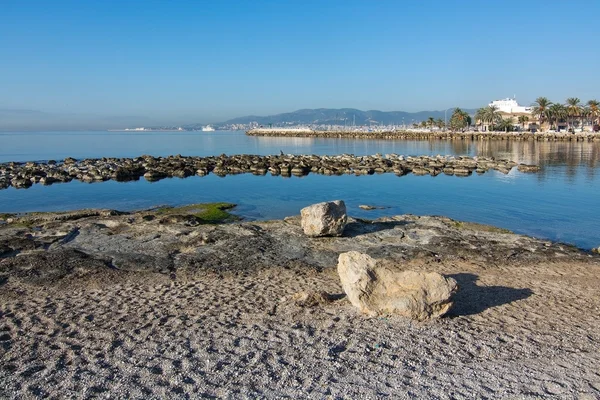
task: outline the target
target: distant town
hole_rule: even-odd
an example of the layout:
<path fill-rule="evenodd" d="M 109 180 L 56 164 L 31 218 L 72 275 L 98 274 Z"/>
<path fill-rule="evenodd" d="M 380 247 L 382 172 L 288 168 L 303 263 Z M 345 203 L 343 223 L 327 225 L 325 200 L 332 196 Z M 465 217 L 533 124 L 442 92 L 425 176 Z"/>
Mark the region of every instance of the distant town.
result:
<path fill-rule="evenodd" d="M 596 100 L 590 100 L 584 104 L 577 98 L 568 98 L 565 103 L 553 102 L 544 97 L 538 97 L 532 106 L 522 106 L 513 98 L 494 100 L 485 107 L 474 109 L 449 108 L 443 111 L 425 111 L 414 113 L 403 112 L 365 111 L 353 109 L 306 109 L 293 112 L 268 116 L 252 116 L 242 117 L 216 124 L 193 124 L 177 126 L 143 127 L 125 128 L 117 131 L 137 132 L 154 131 L 193 131 L 240 130 L 247 131 L 258 128 L 305 129 L 320 131 L 389 131 L 429 129 L 427 130 L 498 131 L 512 132 L 525 131 L 535 132 L 540 131 L 596 131 L 600 131 L 600 103 Z"/>

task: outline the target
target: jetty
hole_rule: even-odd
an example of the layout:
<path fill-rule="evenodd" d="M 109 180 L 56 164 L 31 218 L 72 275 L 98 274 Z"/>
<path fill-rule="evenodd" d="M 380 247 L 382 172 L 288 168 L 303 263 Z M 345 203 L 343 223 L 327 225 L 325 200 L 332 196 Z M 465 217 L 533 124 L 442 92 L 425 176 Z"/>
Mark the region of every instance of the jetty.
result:
<path fill-rule="evenodd" d="M 411 130 L 383 131 L 345 130 L 328 131 L 322 130 L 283 128 L 260 128 L 248 130 L 246 134 L 250 136 L 281 137 L 335 138 L 384 140 L 455 140 L 474 141 L 497 140 L 530 141 L 550 142 L 557 141 L 588 142 L 600 142 L 600 133 L 586 132 L 569 133 L 565 132 L 543 132 L 539 133 L 523 132 L 478 132 L 470 131 L 466 132 Z"/>

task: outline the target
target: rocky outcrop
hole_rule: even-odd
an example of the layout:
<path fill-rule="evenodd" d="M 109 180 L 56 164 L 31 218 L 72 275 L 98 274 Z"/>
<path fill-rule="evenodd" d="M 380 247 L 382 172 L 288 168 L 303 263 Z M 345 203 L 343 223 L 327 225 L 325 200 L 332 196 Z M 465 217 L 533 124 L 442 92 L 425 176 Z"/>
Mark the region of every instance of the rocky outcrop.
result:
<path fill-rule="evenodd" d="M 433 272 L 404 271 L 390 267 L 378 265 L 377 261 L 366 254 L 354 251 L 340 254 L 337 268 L 343 288 L 351 303 L 363 312 L 371 315 L 386 314 L 395 314 L 421 321 L 442 316 L 449 310 L 452 304 L 451 298 L 458 288 L 456 281 Z"/>
<path fill-rule="evenodd" d="M 344 201 L 340 200 L 318 203 L 301 209 L 301 225 L 305 234 L 310 237 L 329 236 L 341 236 L 347 223 L 346 207 Z"/>
<path fill-rule="evenodd" d="M 474 170 L 480 174 L 492 169 L 506 174 L 517 165 L 514 161 L 484 157 L 442 156 L 405 156 L 394 154 L 378 154 L 367 156 L 356 156 L 348 154 L 329 156 L 280 154 L 263 156 L 257 155 L 243 155 L 199 157 L 187 157 L 179 155 L 164 157 L 143 156 L 134 158 L 109 158 L 77 160 L 68 158 L 61 162 L 51 161 L 44 163 L 31 162 L 23 163 L 16 162 L 0 163 L 0 190 L 12 186 L 16 188 L 27 188 L 36 183 L 47 185 L 75 180 L 91 183 L 110 180 L 123 181 L 138 180 L 142 177 L 151 182 L 173 177 L 182 178 L 194 175 L 205 176 L 211 173 L 220 176 L 248 173 L 256 175 L 264 175 L 268 172 L 273 176 L 303 176 L 313 173 L 325 175 L 367 175 L 391 173 L 401 176 L 408 174 L 437 176 L 441 173 L 459 176 L 470 176 Z M 518 169 L 536 172 L 535 166 L 523 166 Z"/>

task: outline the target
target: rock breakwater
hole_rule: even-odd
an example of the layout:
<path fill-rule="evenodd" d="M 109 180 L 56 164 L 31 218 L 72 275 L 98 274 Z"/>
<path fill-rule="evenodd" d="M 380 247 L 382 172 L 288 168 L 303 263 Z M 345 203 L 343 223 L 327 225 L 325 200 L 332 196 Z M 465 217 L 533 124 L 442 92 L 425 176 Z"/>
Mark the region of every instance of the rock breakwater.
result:
<path fill-rule="evenodd" d="M 296 130 L 253 129 L 245 133 L 250 136 L 291 137 L 314 137 L 360 139 L 417 140 L 465 140 L 474 141 L 497 140 L 532 141 L 564 141 L 587 142 L 600 142 L 600 134 L 591 132 L 573 133 L 552 132 L 542 133 L 518 132 L 465 132 L 435 131 L 379 131 L 375 132 L 353 131 L 320 131 Z"/>
<path fill-rule="evenodd" d="M 377 173 L 393 173 L 399 176 L 408 174 L 437 176 L 440 172 L 448 175 L 469 176 L 474 172 L 482 174 L 491 169 L 507 173 L 518 164 L 513 161 L 488 157 L 436 156 L 404 156 L 395 154 L 360 156 L 345 154 L 333 156 L 301 155 L 229 155 L 201 157 L 179 155 L 164 157 L 157 157 L 146 155 L 133 158 L 107 158 L 78 160 L 71 158 L 58 162 L 51 160 L 47 162 L 28 162 L 24 163 L 12 162 L 0 164 L 0 190 L 10 187 L 27 188 L 37 183 L 45 185 L 74 180 L 91 183 L 110 180 L 123 181 L 139 180 L 142 176 L 149 181 L 156 181 L 169 177 L 183 178 L 194 175 L 204 176 L 210 173 L 220 176 L 248 173 L 263 175 L 269 173 L 274 176 L 303 176 L 313 173 L 328 175 L 371 175 Z M 521 164 L 517 168 L 523 172 L 536 172 L 540 167 Z"/>

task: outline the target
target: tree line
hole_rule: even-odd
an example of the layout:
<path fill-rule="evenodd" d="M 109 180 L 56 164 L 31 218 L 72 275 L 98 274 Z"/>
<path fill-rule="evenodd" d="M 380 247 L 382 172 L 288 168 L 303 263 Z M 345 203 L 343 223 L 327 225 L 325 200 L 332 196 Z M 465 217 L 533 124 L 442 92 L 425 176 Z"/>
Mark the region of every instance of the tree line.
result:
<path fill-rule="evenodd" d="M 551 129 L 558 129 L 560 122 L 565 123 L 567 127 L 570 131 L 574 132 L 577 126 L 582 130 L 586 122 L 597 130 L 598 120 L 600 117 L 600 102 L 596 100 L 589 100 L 584 106 L 579 98 L 568 98 L 564 104 L 558 103 L 554 103 L 545 97 L 538 97 L 532 105 L 532 116 L 536 118 L 539 123 L 539 127 L 542 128 L 546 125 Z M 488 124 L 489 130 L 499 130 L 510 131 L 514 129 L 515 125 L 515 121 L 513 117 L 503 118 L 497 107 L 491 105 L 477 110 L 475 118 L 479 125 Z M 525 115 L 520 115 L 517 119 L 518 124 L 524 129 L 530 120 L 529 116 Z"/>
<path fill-rule="evenodd" d="M 573 132 L 579 127 L 582 131 L 585 124 L 592 126 L 594 131 L 600 130 L 600 101 L 593 99 L 583 105 L 579 98 L 568 98 L 565 103 L 554 103 L 545 97 L 538 97 L 532 105 L 532 116 L 536 118 L 541 129 L 546 125 L 551 129 L 558 129 L 560 123 L 565 123 L 568 129 Z M 515 117 L 503 117 L 496 106 L 491 105 L 477 109 L 474 118 L 476 123 L 481 129 L 485 123 L 490 131 L 504 131 L 508 132 L 514 130 L 517 122 L 524 131 L 526 126 L 530 121 L 530 117 L 526 115 L 519 115 L 515 121 Z M 463 130 L 471 126 L 472 122 L 471 116 L 459 108 L 455 108 L 449 121 L 448 127 L 453 130 Z M 413 124 L 413 128 L 432 128 L 436 127 L 440 129 L 446 128 L 445 120 L 429 117 L 427 121 L 423 121 L 419 124 Z"/>

